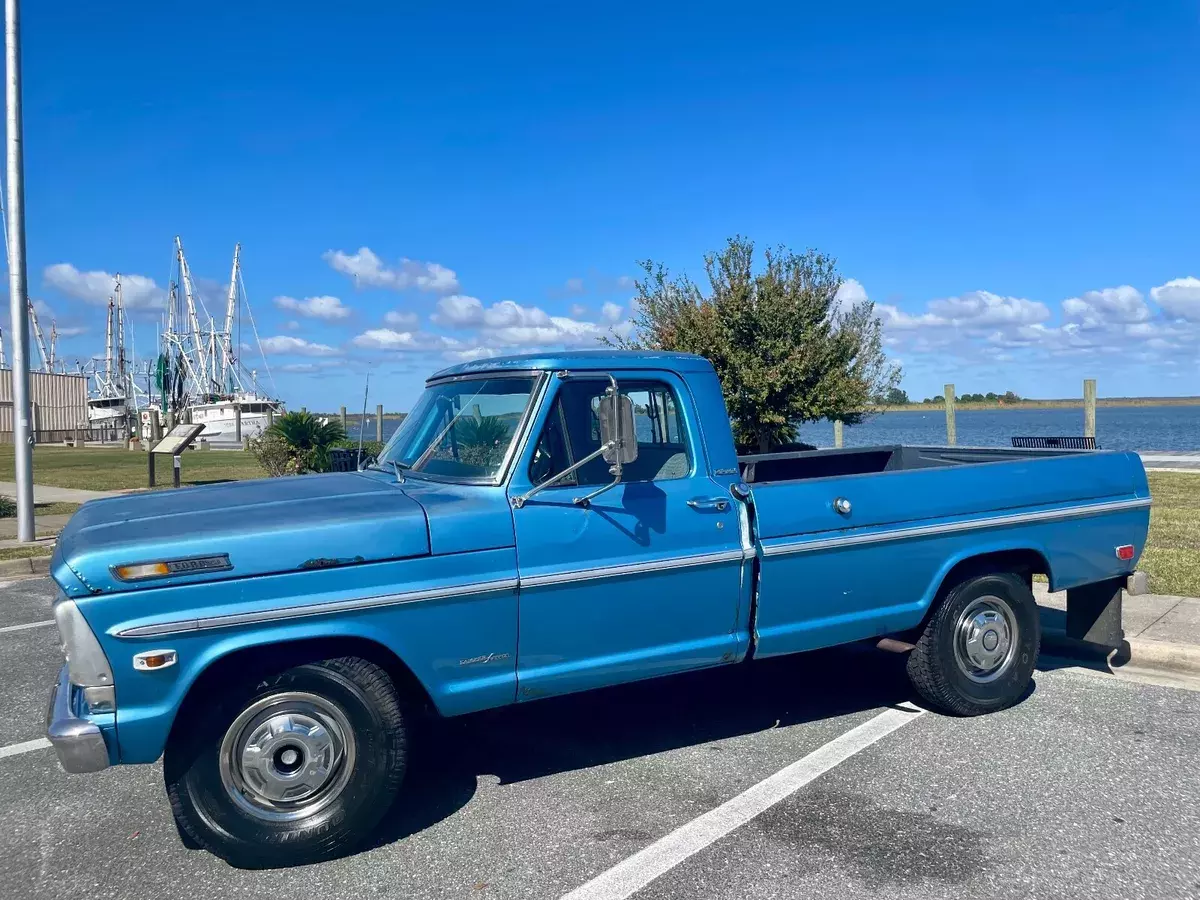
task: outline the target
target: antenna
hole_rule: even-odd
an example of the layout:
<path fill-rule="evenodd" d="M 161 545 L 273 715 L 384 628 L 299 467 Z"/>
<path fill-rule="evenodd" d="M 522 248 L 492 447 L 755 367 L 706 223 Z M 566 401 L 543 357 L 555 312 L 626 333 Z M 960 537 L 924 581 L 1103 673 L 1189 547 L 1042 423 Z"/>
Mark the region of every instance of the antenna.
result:
<path fill-rule="evenodd" d="M 364 396 L 363 411 L 359 426 L 360 433 L 358 443 L 356 467 L 361 471 L 362 465 L 363 439 L 365 431 L 365 421 L 369 390 L 369 380 L 370 370 L 368 369 L 366 375 L 366 381 L 364 389 Z"/>

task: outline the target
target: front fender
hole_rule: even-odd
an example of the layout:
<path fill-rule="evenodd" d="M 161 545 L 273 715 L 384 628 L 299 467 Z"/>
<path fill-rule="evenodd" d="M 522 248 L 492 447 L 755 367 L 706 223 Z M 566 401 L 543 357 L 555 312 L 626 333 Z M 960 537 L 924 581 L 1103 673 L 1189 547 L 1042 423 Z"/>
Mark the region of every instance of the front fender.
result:
<path fill-rule="evenodd" d="M 161 755 L 179 708 L 202 674 L 218 661 L 259 648 L 266 652 L 284 642 L 330 639 L 364 639 L 385 648 L 407 666 L 441 715 L 458 715 L 515 701 L 517 616 L 514 549 L 510 548 L 455 555 L 452 568 L 447 559 L 434 557 L 259 578 L 231 584 L 181 586 L 98 597 L 81 603 L 81 609 L 98 635 L 112 665 L 117 698 L 116 729 L 121 763 L 151 762 Z M 155 672 L 134 670 L 133 655 L 156 649 L 175 650 L 178 663 Z M 319 604 L 320 614 L 296 614 Z M 448 587 L 459 592 L 441 596 Z"/>

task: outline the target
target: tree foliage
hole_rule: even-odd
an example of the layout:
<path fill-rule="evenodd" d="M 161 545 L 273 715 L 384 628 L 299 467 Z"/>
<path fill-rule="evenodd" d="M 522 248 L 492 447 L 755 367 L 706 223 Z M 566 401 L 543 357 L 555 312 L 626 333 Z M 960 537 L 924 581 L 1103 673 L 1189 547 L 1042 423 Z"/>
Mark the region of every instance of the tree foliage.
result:
<path fill-rule="evenodd" d="M 331 420 L 322 421 L 305 411 L 287 413 L 277 418 L 264 437 L 272 436 L 281 440 L 286 444 L 289 457 L 296 472 L 311 471 L 321 472 L 329 469 L 330 449 L 339 442 L 346 439 L 346 434 L 339 421 Z"/>
<path fill-rule="evenodd" d="M 782 246 L 763 253 L 763 265 L 756 270 L 753 242 L 739 236 L 729 239 L 722 251 L 704 256 L 709 287 L 706 292 L 685 276 L 672 279 L 665 267 L 648 260 L 642 263 L 646 278 L 637 281 L 637 310 L 631 337 L 611 341 L 621 347 L 692 352 L 708 357 L 719 375 L 738 445 L 763 452 L 794 441 L 798 423 L 826 418 L 857 424 L 899 383 L 900 371 L 883 353 L 881 324 L 869 300 L 847 305 L 837 300 L 841 280 L 833 259 L 812 249 L 800 255 Z"/>

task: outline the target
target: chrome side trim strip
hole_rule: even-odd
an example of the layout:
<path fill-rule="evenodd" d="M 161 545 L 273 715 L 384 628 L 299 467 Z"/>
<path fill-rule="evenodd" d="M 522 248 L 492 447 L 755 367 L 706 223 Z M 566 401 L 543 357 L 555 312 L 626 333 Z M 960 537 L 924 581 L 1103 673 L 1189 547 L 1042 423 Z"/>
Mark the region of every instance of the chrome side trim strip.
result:
<path fill-rule="evenodd" d="M 519 582 L 521 589 L 637 574 L 641 574 L 744 560 L 747 556 L 741 548 L 711 553 L 668 558 L 647 562 L 573 570 L 522 577 Z"/>
<path fill-rule="evenodd" d="M 352 612 L 424 601 L 517 590 L 518 584 L 516 577 L 423 590 L 287 607 L 282 607 L 245 613 L 175 621 L 129 628 L 116 633 L 117 638 L 158 636 L 308 617 L 332 613 Z"/>
<path fill-rule="evenodd" d="M 1015 525 L 1078 518 L 1149 507 L 1152 501 L 1148 499 L 1134 499 L 1082 505 L 1057 509 L 1010 514 L 955 522 L 916 526 L 866 533 L 762 545 L 764 556 L 785 555 L 852 546 L 909 539 Z"/>

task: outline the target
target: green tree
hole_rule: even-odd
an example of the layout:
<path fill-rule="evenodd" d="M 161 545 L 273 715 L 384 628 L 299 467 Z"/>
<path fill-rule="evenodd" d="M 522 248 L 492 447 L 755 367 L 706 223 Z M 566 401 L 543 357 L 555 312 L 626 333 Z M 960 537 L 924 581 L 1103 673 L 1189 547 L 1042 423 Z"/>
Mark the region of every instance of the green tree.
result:
<path fill-rule="evenodd" d="M 731 238 L 720 252 L 706 254 L 707 293 L 685 276 L 672 279 L 664 266 L 648 260 L 642 263 L 646 278 L 637 281 L 637 308 L 632 335 L 608 342 L 622 347 L 693 352 L 709 358 L 718 374 L 738 445 L 763 452 L 795 440 L 797 424 L 825 418 L 856 425 L 870 415 L 875 400 L 898 386 L 901 371 L 883 353 L 881 324 L 870 301 L 839 305 L 837 295 L 841 280 L 833 259 L 812 249 L 801 255 L 782 247 L 763 253 L 763 265 L 755 271 L 754 244 L 741 236 Z"/>
<path fill-rule="evenodd" d="M 906 391 L 898 387 L 892 387 L 887 392 L 884 398 L 884 402 L 889 405 L 905 405 L 911 403 Z"/>
<path fill-rule="evenodd" d="M 346 439 L 346 435 L 339 421 L 333 419 L 322 421 L 305 411 L 290 412 L 278 417 L 266 434 L 279 437 L 286 442 L 297 471 L 327 471 L 329 467 L 330 449 L 338 442 Z"/>

